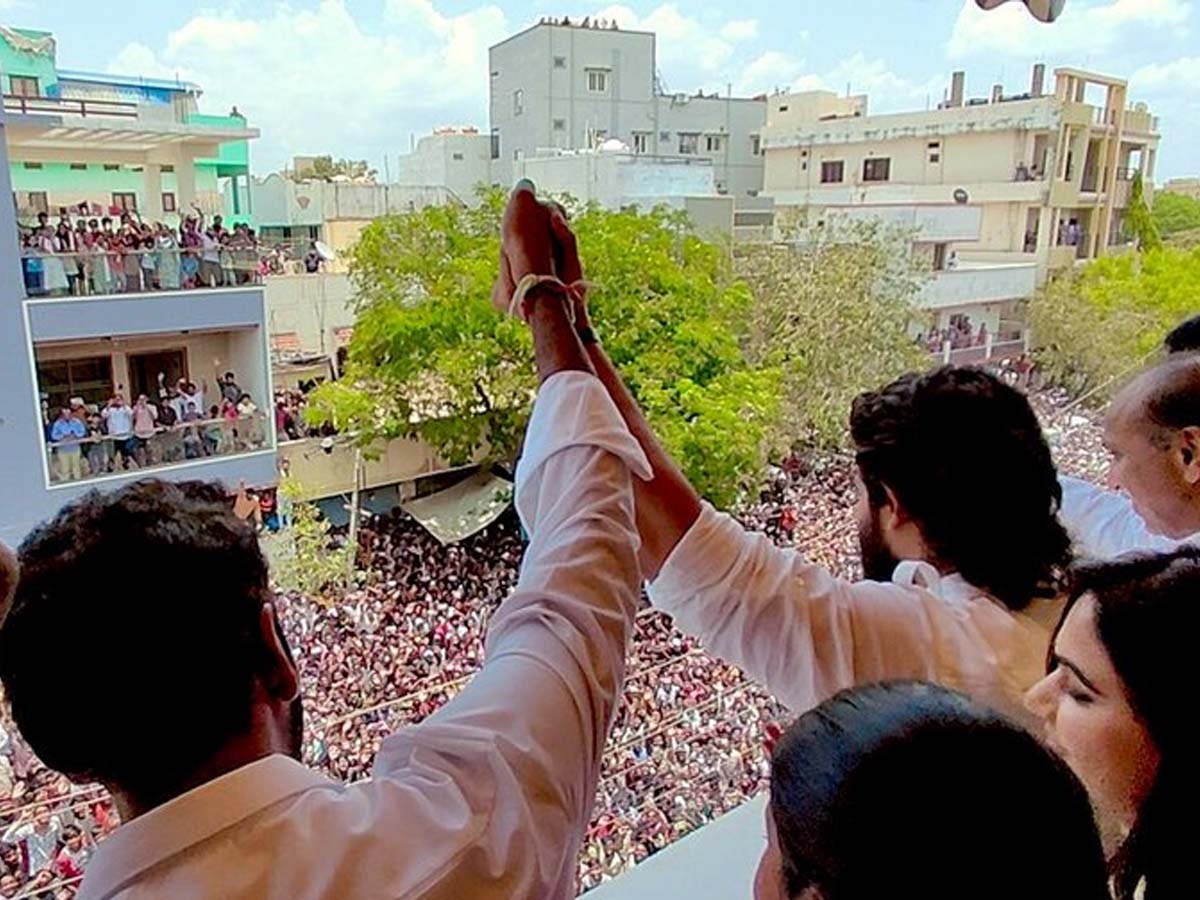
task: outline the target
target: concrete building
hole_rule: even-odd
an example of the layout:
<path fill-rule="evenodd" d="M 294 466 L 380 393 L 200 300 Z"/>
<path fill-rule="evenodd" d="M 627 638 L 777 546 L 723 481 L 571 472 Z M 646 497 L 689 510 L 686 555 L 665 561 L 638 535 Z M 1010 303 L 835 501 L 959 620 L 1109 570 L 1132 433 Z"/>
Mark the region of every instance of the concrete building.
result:
<path fill-rule="evenodd" d="M 396 183 L 401 186 L 422 188 L 440 186 L 462 202 L 469 204 L 473 202 L 477 188 L 492 184 L 491 138 L 472 126 L 438 129 L 418 141 L 412 153 L 399 158 Z"/>
<path fill-rule="evenodd" d="M 802 210 L 808 216 L 869 214 L 915 225 L 914 242 L 929 258 L 933 279 L 923 298 L 943 327 L 964 316 L 996 333 L 1019 300 L 1056 270 L 1129 246 L 1123 227 L 1134 175 L 1140 172 L 1150 192 L 1158 146 L 1157 122 L 1144 105 L 1129 106 L 1125 81 L 1074 69 L 1056 69 L 1054 91 L 1045 92 L 1045 68 L 1036 65 L 1028 89 L 1013 97 L 996 84 L 985 98 L 967 98 L 964 73 L 955 73 L 947 100 L 932 111 L 870 116 L 866 97 L 841 97 L 825 91 L 771 96 L 762 141 L 765 158 L 764 192 L 772 197 L 782 216 Z"/>
<path fill-rule="evenodd" d="M 241 114 L 211 115 L 199 112 L 200 87 L 191 83 L 78 72 L 58 68 L 56 43 L 51 33 L 0 26 L 0 87 L 10 119 L 8 131 L 9 170 L 20 222 L 34 221 L 37 213 L 85 207 L 89 215 L 115 214 L 134 208 L 147 220 L 178 223 L 180 213 L 195 204 L 207 214 L 230 213 L 237 218 L 248 218 L 249 141 L 258 135 Z"/>
<path fill-rule="evenodd" d="M 492 180 L 510 185 L 520 160 L 551 150 L 592 150 L 608 139 L 619 139 L 635 153 L 656 156 L 680 156 L 712 162 L 717 192 L 739 198 L 756 196 L 762 187 L 763 166 L 758 135 L 766 120 L 766 98 L 735 98 L 729 94 L 667 93 L 658 78 L 655 34 L 616 28 L 615 23 L 570 24 L 546 20 L 489 48 Z"/>

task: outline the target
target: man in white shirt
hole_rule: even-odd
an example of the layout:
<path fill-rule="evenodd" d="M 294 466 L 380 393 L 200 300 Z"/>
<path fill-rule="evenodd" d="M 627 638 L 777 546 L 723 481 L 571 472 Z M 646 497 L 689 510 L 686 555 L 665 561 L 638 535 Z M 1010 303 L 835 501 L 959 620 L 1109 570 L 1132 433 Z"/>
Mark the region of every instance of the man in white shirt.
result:
<path fill-rule="evenodd" d="M 0 635 L 0 672 L 20 729 L 45 763 L 76 778 L 94 777 L 110 788 L 125 823 L 96 849 L 78 900 L 106 898 L 567 898 L 575 895 L 576 856 L 590 813 L 606 736 L 620 691 L 640 587 L 631 472 L 649 477 L 648 464 L 587 362 L 559 288 L 549 284 L 530 290 L 528 308 L 541 384 L 517 477 L 516 505 L 531 537 L 518 586 L 492 618 L 485 666 L 455 699 L 427 719 L 384 740 L 370 781 L 344 786 L 300 765 L 301 724 L 297 673 L 272 607 L 265 564 L 253 532 L 236 522 L 215 486 L 150 481 L 83 499 L 26 539 L 21 551 L 21 581 Z M 64 619 L 111 652 L 102 678 L 90 685 L 92 700 L 66 717 L 53 701 L 75 676 L 64 671 L 44 677 L 46 648 L 54 645 Z M 554 273 L 547 213 L 527 190 L 515 194 L 504 223 L 505 270 L 518 278 Z M 96 597 L 94 571 L 135 545 L 142 559 L 138 582 Z M 204 571 L 204 579 L 179 579 L 187 571 Z"/>
<path fill-rule="evenodd" d="M 650 600 L 717 655 L 740 666 L 796 712 L 808 709 L 841 689 L 866 682 L 896 678 L 931 680 L 962 690 L 1027 721 L 1022 694 L 1044 675 L 1049 636 L 1059 617 L 1061 600 L 1037 597 L 1069 561 L 1069 539 L 1055 515 L 1060 497 L 1054 468 L 1037 420 L 1023 395 L 982 370 L 949 367 L 902 379 L 855 402 L 850 418 L 860 477 L 858 518 L 867 581 L 849 582 L 805 561 L 798 552 L 780 548 L 703 502 L 659 443 L 592 332 L 585 304 L 577 305 L 576 319 L 598 374 L 651 461 L 655 478 L 635 484 L 643 570 L 648 574 Z M 565 218 L 554 217 L 567 279 L 583 278 Z M 982 494 L 974 488 L 982 478 L 989 486 Z"/>
<path fill-rule="evenodd" d="M 1131 551 L 1168 551 L 1182 541 L 1200 540 L 1200 356 L 1182 352 L 1148 368 L 1117 394 L 1105 417 L 1105 441 L 1113 455 L 1108 490 L 1076 479 L 1063 478 L 1063 503 L 1062 518 L 1072 536 L 1078 555 L 1105 558 Z"/>
<path fill-rule="evenodd" d="M 31 821 L 19 821 L 10 826 L 0 840 L 5 843 L 24 844 L 31 874 L 36 874 L 50 867 L 53 863 L 57 854 L 59 838 L 62 831 L 62 824 L 58 816 L 52 815 L 48 807 L 43 806 L 35 809 Z"/>

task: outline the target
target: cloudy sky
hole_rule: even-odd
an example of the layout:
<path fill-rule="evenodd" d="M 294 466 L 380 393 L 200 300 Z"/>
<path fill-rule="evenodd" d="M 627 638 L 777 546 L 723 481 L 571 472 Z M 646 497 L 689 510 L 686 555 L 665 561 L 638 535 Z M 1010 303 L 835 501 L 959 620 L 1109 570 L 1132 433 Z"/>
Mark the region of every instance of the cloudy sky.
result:
<path fill-rule="evenodd" d="M 1068 0 L 1067 11 L 1055 26 L 1038 26 L 1017 3 L 984 15 L 971 0 L 720 0 L 603 4 L 557 0 L 128 0 L 116 4 L 79 0 L 0 0 L 0 22 L 49 30 L 58 38 L 59 67 L 189 79 L 203 85 L 205 111 L 224 112 L 235 103 L 263 133 L 254 150 L 254 170 L 270 172 L 298 153 L 366 157 L 376 165 L 407 150 L 412 136 L 449 123 L 487 125 L 487 47 L 545 15 L 599 16 L 659 34 L 659 72 L 670 89 L 752 93 L 796 86 L 869 93 L 873 112 L 923 108 L 941 99 L 953 68 L 967 69 L 969 96 L 985 96 L 998 81 L 1014 94 L 1026 90 L 1033 62 L 1079 66 L 1130 78 L 1132 99 L 1146 101 L 1160 117 L 1164 139 L 1158 178 L 1200 173 L 1200 0 Z"/>

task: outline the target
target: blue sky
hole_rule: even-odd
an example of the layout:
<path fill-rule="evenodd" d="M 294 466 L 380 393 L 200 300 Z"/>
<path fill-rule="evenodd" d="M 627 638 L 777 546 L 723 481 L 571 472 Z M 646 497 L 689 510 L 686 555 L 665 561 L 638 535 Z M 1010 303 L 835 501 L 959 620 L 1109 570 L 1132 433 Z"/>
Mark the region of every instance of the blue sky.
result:
<path fill-rule="evenodd" d="M 953 68 L 967 69 L 969 96 L 985 96 L 996 81 L 1015 93 L 1026 89 L 1032 63 L 1082 66 L 1131 79 L 1131 99 L 1146 101 L 1159 116 L 1164 137 L 1158 177 L 1200 173 L 1200 0 L 1069 0 L 1065 15 L 1052 27 L 1036 25 L 1016 3 L 983 15 L 971 0 L 718 0 L 675 3 L 451 0 L 132 0 L 114 5 L 82 0 L 0 0 L 0 22 L 52 30 L 58 39 L 60 67 L 193 79 L 206 89 L 205 109 L 220 113 L 235 103 L 263 133 L 253 152 L 256 172 L 275 170 L 293 155 L 323 153 L 368 158 L 376 165 L 407 150 L 411 138 L 439 125 L 486 124 L 486 47 L 544 15 L 599 16 L 658 32 L 660 73 L 671 90 L 724 90 L 727 83 L 740 93 L 820 86 L 869 94 L 873 112 L 919 109 L 940 100 Z"/>

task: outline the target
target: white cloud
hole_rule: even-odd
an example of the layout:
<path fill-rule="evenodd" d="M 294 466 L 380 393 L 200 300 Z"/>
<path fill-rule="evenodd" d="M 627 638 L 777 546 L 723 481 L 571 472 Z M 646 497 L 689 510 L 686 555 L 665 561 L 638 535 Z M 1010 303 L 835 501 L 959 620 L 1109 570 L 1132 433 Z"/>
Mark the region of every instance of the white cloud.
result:
<path fill-rule="evenodd" d="M 759 22 L 753 18 L 743 20 L 732 20 L 726 23 L 721 29 L 721 36 L 730 42 L 736 42 L 752 40 L 758 37 L 759 31 Z"/>
<path fill-rule="evenodd" d="M 781 51 L 768 50 L 762 53 L 745 66 L 733 84 L 736 94 L 743 96 L 770 93 L 793 85 L 802 78 L 804 69 L 804 60 Z"/>
<path fill-rule="evenodd" d="M 1131 88 L 1134 92 L 1143 91 L 1149 93 L 1176 92 L 1185 93 L 1195 96 L 1196 87 L 1200 82 L 1200 56 L 1178 58 L 1166 63 L 1149 64 L 1138 69 L 1130 77 Z"/>
<path fill-rule="evenodd" d="M 855 53 L 825 72 L 803 74 L 791 80 L 791 91 L 828 90 L 837 93 L 865 94 L 869 95 L 869 110 L 873 113 L 881 113 L 924 109 L 927 104 L 934 105 L 941 99 L 943 84 L 940 76 L 924 81 L 917 81 L 898 75 L 882 58 L 870 58 L 861 53 Z"/>
<path fill-rule="evenodd" d="M 1148 28 L 1162 33 L 1185 34 L 1191 11 L 1189 0 L 1077 0 L 1067 5 L 1061 18 L 1051 26 L 1039 23 L 1018 3 L 1007 4 L 989 12 L 981 11 L 973 0 L 965 0 L 948 42 L 947 53 L 954 60 L 977 54 L 996 54 L 1025 58 L 1040 56 L 1061 60 L 1065 57 L 1106 51 L 1128 36 L 1131 28 Z"/>
<path fill-rule="evenodd" d="M 593 17 L 615 21 L 624 29 L 656 32 L 659 68 L 671 89 L 688 91 L 702 87 L 716 75 L 726 81 L 738 45 L 753 40 L 757 34 L 757 22 L 752 20 L 731 20 L 719 25 L 687 15 L 672 3 L 665 3 L 642 16 L 626 5 L 610 5 L 596 12 Z"/>
<path fill-rule="evenodd" d="M 487 48 L 511 32 L 501 8 L 487 3 L 455 16 L 441 14 L 428 0 L 386 0 L 381 26 L 367 27 L 355 18 L 344 0 L 321 0 L 303 3 L 272 0 L 251 14 L 228 9 L 198 14 L 168 36 L 160 49 L 131 42 L 110 61 L 109 71 L 193 80 L 205 89 L 204 109 L 223 112 L 235 104 L 263 134 L 252 147 L 256 172 L 279 168 L 294 155 L 312 153 L 370 157 L 377 164 L 381 156 L 407 152 L 410 132 L 421 133 L 441 124 L 486 123 L 488 82 Z"/>

